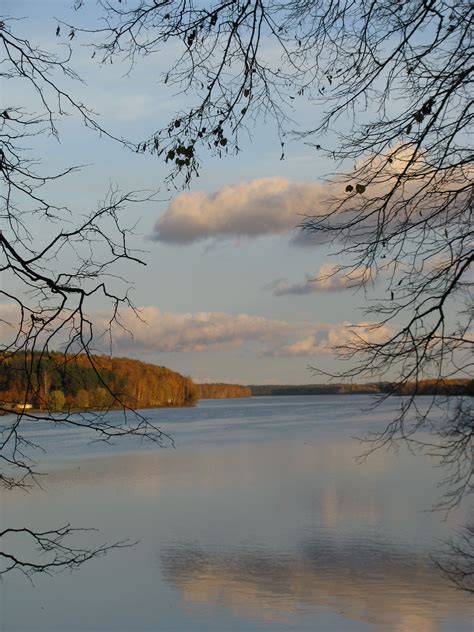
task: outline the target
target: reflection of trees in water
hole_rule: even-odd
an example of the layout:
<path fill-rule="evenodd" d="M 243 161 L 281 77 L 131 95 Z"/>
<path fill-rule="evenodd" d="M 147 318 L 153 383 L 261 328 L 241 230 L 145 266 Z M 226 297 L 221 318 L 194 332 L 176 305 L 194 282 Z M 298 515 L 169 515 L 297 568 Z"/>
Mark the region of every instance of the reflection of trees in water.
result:
<path fill-rule="evenodd" d="M 194 546 L 168 548 L 162 556 L 162 566 L 165 579 L 180 592 L 183 600 L 188 602 L 223 605 L 236 614 L 242 616 L 269 619 L 282 619 L 308 606 L 329 606 L 348 618 L 360 620 L 398 632 L 435 632 L 440 629 L 437 622 L 442 617 L 469 613 L 466 596 L 453 590 L 434 568 L 429 555 L 401 549 L 391 544 L 380 542 L 354 541 L 336 544 L 326 540 L 314 539 L 302 543 L 298 552 L 283 554 L 261 549 L 253 551 L 210 552 Z"/>

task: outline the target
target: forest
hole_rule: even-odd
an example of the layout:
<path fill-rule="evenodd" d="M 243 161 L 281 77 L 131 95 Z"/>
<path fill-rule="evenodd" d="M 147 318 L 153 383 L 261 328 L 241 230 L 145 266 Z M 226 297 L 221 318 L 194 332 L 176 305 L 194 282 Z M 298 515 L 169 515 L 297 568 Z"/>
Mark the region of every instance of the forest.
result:
<path fill-rule="evenodd" d="M 127 358 L 111 358 L 106 356 L 68 355 L 52 352 L 40 357 L 39 353 L 27 356 L 17 355 L 2 358 L 0 376 L 0 405 L 4 411 L 25 406 L 40 410 L 105 409 L 123 407 L 139 408 L 194 405 L 197 399 L 197 388 L 191 379 L 162 366 L 158 366 Z"/>
<path fill-rule="evenodd" d="M 411 382 L 400 384 L 388 382 L 357 384 L 342 384 L 338 383 L 330 384 L 286 385 L 253 385 L 249 387 L 253 396 L 313 395 L 358 394 L 375 394 L 392 393 L 400 395 L 440 395 L 449 396 L 474 395 L 474 380 L 460 379 L 430 380 L 421 380 L 417 383 Z"/>
<path fill-rule="evenodd" d="M 45 411 L 49 410 L 58 411 L 119 408 L 123 406 L 136 409 L 161 407 L 192 406 L 200 399 L 217 399 L 259 396 L 358 394 L 396 393 L 402 395 L 472 395 L 474 391 L 474 380 L 460 379 L 419 381 L 417 385 L 409 383 L 400 385 L 388 382 L 359 384 L 260 385 L 247 386 L 222 383 L 195 384 L 191 379 L 167 368 L 128 358 L 111 358 L 107 356 L 68 355 L 52 352 L 40 358 L 40 353 L 25 356 L 2 357 L 0 376 L 0 408 L 4 411 L 26 407 Z"/>
<path fill-rule="evenodd" d="M 252 397 L 252 392 L 250 386 L 245 386 L 233 384 L 219 383 L 205 383 L 196 385 L 199 399 L 214 399 L 233 398 Z"/>

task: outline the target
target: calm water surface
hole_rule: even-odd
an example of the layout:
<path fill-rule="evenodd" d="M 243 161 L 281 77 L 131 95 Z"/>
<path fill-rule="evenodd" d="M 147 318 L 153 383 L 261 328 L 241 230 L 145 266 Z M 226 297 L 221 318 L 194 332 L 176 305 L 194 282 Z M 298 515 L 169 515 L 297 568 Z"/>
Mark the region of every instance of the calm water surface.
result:
<path fill-rule="evenodd" d="M 362 449 L 353 437 L 384 426 L 394 412 L 390 404 L 369 412 L 370 399 L 364 395 L 260 398 L 201 402 L 197 408 L 149 411 L 150 416 L 175 438 L 176 449 L 139 448 L 131 442 L 108 448 L 87 442 L 88 435 L 72 429 L 30 423 L 27 435 L 47 449 L 41 465 L 49 474 L 42 480 L 43 491 L 3 493 L 1 504 L 1 527 L 27 525 L 39 530 L 66 523 L 100 529 L 86 536 L 94 545 L 130 538 L 139 544 L 91 561 L 75 572 L 35 578 L 34 587 L 22 576 L 9 574 L 0 587 L 1 631 L 178 631 L 241 632 L 266 630 L 293 631 L 472 632 L 472 598 L 450 587 L 431 561 L 453 529 L 468 518 L 460 509 L 447 523 L 429 509 L 438 496 L 442 473 L 427 458 L 407 453 L 377 453 L 360 465 L 354 458 Z"/>

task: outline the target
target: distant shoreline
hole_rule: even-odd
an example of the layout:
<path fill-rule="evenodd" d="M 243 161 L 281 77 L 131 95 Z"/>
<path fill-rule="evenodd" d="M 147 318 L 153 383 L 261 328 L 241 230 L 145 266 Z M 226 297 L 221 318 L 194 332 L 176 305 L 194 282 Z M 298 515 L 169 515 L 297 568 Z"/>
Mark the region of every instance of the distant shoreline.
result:
<path fill-rule="evenodd" d="M 193 406 L 200 401 L 230 399 L 247 399 L 255 397 L 293 396 L 376 395 L 424 396 L 474 396 L 474 380 L 449 380 L 437 385 L 427 381 L 418 385 L 418 389 L 416 392 L 413 384 L 405 385 L 402 389 L 395 384 L 389 383 L 382 385 L 344 385 L 340 384 L 328 385 L 324 384 L 304 385 L 257 385 L 241 386 L 234 391 L 226 394 L 222 392 L 198 398 L 195 402 L 188 404 L 171 404 L 163 405 L 131 407 L 135 410 L 143 410 L 188 408 Z M 106 408 L 79 408 L 51 411 L 34 407 L 23 410 L 0 406 L 0 416 L 12 414 L 32 414 L 37 415 L 43 413 L 48 416 L 52 412 L 59 414 L 105 413 L 124 409 L 119 405 Z M 229 385 L 219 384 L 219 386 L 231 386 Z"/>
<path fill-rule="evenodd" d="M 400 384 L 388 382 L 360 384 L 321 384 L 299 385 L 249 385 L 252 396 L 281 396 L 312 395 L 350 395 L 359 394 L 374 395 L 379 394 L 412 395 L 474 396 L 474 380 L 462 379 L 448 379 L 444 380 L 422 380 L 417 383 Z"/>

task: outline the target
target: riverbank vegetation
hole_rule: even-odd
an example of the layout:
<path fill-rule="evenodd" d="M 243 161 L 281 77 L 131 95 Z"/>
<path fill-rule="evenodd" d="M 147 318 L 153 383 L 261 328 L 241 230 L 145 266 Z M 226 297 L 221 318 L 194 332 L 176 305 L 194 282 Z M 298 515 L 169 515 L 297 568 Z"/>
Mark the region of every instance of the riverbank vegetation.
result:
<path fill-rule="evenodd" d="M 357 384 L 341 384 L 337 383 L 331 384 L 287 385 L 250 385 L 251 395 L 256 396 L 312 395 L 360 394 L 381 394 L 396 393 L 400 395 L 442 395 L 447 396 L 474 395 L 474 380 L 462 379 L 428 380 L 399 384 L 388 382 Z"/>
<path fill-rule="evenodd" d="M 28 409 L 65 411 L 94 409 L 101 410 L 120 407 L 147 408 L 182 406 L 192 406 L 200 399 L 244 398 L 254 396 L 363 394 L 380 394 L 397 392 L 401 395 L 474 395 L 474 380 L 462 379 L 451 379 L 442 381 L 426 380 L 400 385 L 388 382 L 357 384 L 256 385 L 247 386 L 234 384 L 214 383 L 195 384 L 191 379 L 165 367 L 127 358 L 111 358 L 107 356 L 66 355 L 52 352 L 40 358 L 40 354 L 33 354 L 25 364 L 23 356 L 4 357 L 1 362 L 0 379 L 0 408 L 5 411 L 16 411 Z"/>
<path fill-rule="evenodd" d="M 163 366 L 158 366 L 127 358 L 112 358 L 105 356 L 67 355 L 60 353 L 51 353 L 47 355 L 33 354 L 26 363 L 24 357 L 18 355 L 8 358 L 2 358 L 0 376 L 0 405 L 5 409 L 17 408 L 25 405 L 40 410 L 106 409 L 117 407 L 146 408 L 172 406 L 185 406 L 194 405 L 197 399 L 197 390 L 192 380 Z"/>
<path fill-rule="evenodd" d="M 233 384 L 219 383 L 205 383 L 196 385 L 199 399 L 215 399 L 234 398 L 251 397 L 253 393 L 252 392 L 251 387 Z"/>

